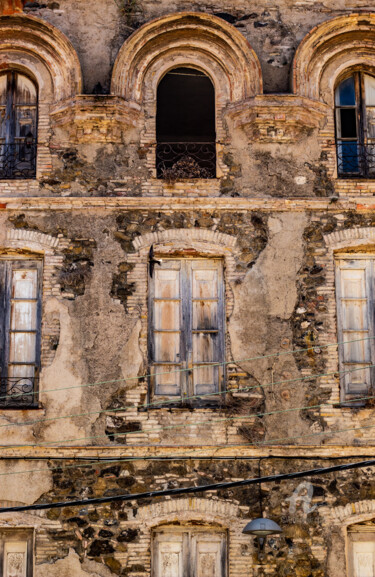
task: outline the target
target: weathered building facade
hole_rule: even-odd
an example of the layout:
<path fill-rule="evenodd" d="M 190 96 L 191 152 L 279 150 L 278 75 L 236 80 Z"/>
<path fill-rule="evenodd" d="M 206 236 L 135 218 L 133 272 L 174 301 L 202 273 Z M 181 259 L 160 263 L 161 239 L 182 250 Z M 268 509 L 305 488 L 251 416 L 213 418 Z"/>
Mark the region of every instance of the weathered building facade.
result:
<path fill-rule="evenodd" d="M 317 2 L 220 0 L 166 2 L 149 0 L 67 0 L 36 2 L 0 0 L 0 386 L 0 507 L 131 494 L 242 479 L 346 463 L 375 455 L 374 395 L 375 157 L 375 11 L 363 0 Z M 123 576 L 144 577 L 244 577 L 269 575 L 307 577 L 375 577 L 375 469 L 370 467 L 261 485 L 263 512 L 281 526 L 283 534 L 268 539 L 262 557 L 251 537 L 242 533 L 247 522 L 260 515 L 258 489 L 252 486 L 187 495 L 14 513 L 0 512 L 0 575 L 7 577 Z"/>

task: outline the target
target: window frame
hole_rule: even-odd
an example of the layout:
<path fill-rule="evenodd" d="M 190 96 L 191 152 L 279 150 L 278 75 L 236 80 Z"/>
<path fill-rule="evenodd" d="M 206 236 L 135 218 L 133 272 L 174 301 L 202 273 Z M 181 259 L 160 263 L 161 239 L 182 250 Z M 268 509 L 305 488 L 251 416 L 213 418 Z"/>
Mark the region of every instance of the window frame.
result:
<path fill-rule="evenodd" d="M 26 562 L 26 577 L 33 577 L 34 567 L 34 530 L 25 528 L 19 529 L 4 529 L 0 528 L 0 573 L 5 577 L 5 548 L 7 543 L 15 543 L 24 542 L 26 545 L 26 553 L 27 557 Z"/>
<path fill-rule="evenodd" d="M 343 252 L 335 254 L 335 287 L 338 342 L 342 343 L 352 339 L 343 335 L 344 333 L 357 332 L 367 332 L 369 337 L 368 346 L 369 361 L 347 361 L 345 357 L 345 345 L 339 345 L 338 349 L 339 357 L 340 400 L 347 406 L 352 406 L 356 407 L 365 405 L 367 400 L 355 401 L 356 398 L 366 397 L 371 395 L 371 391 L 375 389 L 375 367 L 371 367 L 375 362 L 375 339 L 371 339 L 375 334 L 375 312 L 374 308 L 375 296 L 375 253 L 354 253 Z M 344 307 L 342 303 L 345 300 L 349 301 L 366 300 L 365 316 L 368 324 L 368 328 L 357 329 L 349 329 L 344 326 Z M 364 277 L 365 297 L 348 297 L 343 294 L 342 285 L 343 278 L 342 273 L 343 270 L 364 270 Z M 361 388 L 356 392 L 350 389 L 345 372 L 347 366 L 351 364 L 369 366 L 369 381 L 368 385 Z M 356 263 L 356 267 L 342 266 L 346 261 Z M 361 260 L 363 262 L 362 269 L 360 267 Z"/>
<path fill-rule="evenodd" d="M 149 399 L 168 400 L 168 407 L 185 405 L 189 407 L 204 406 L 210 406 L 217 407 L 222 401 L 226 380 L 225 349 L 226 321 L 225 288 L 225 262 L 223 257 L 217 256 L 180 256 L 159 254 L 155 257 L 156 263 L 149 266 L 148 285 L 148 343 L 149 381 L 148 393 Z M 154 368 L 167 363 L 155 361 L 155 346 L 154 342 L 155 328 L 154 316 L 155 288 L 155 272 L 151 273 L 151 268 L 158 267 L 157 260 L 160 256 L 161 262 L 172 261 L 177 261 L 181 263 L 180 288 L 181 302 L 180 345 L 183 356 L 179 363 L 172 362 L 174 366 L 181 366 L 181 375 L 187 377 L 180 380 L 180 393 L 174 395 L 155 393 L 156 385 L 154 374 Z M 207 263 L 215 263 L 218 271 L 218 308 L 217 321 L 218 327 L 217 331 L 218 335 L 217 353 L 220 360 L 209 363 L 217 367 L 217 385 L 214 393 L 196 393 L 193 378 L 194 373 L 192 368 L 195 364 L 200 365 L 205 363 L 194 363 L 192 359 L 192 345 L 193 323 L 193 301 L 191 289 L 186 287 L 187 273 L 192 272 L 193 261 L 203 261 Z M 188 323 L 183 328 L 183 322 Z"/>
<path fill-rule="evenodd" d="M 168 537 L 177 539 L 177 534 L 182 536 L 181 542 L 182 562 L 184 564 L 183 573 L 185 568 L 187 574 L 180 577 L 198 577 L 196 569 L 196 546 L 199 541 L 199 535 L 207 537 L 211 536 L 211 542 L 216 537 L 217 541 L 220 545 L 220 557 L 221 577 L 228 577 L 229 572 L 228 569 L 228 532 L 225 528 L 205 526 L 201 527 L 187 525 L 185 526 L 170 526 L 156 527 L 152 532 L 151 537 L 152 541 L 151 552 L 151 577 L 164 577 L 158 574 L 158 558 L 159 554 L 158 547 L 159 543 L 168 542 Z"/>
<path fill-rule="evenodd" d="M 371 144 L 375 148 L 375 137 L 369 139 L 367 132 L 367 112 L 365 88 L 365 75 L 375 78 L 375 71 L 364 67 L 352 69 L 338 80 L 334 89 L 334 115 L 335 135 L 336 153 L 337 173 L 339 178 L 375 178 L 375 152 L 371 155 L 373 158 L 373 166 L 370 173 L 368 162 L 368 154 L 367 149 Z M 353 142 L 353 146 L 357 146 L 358 171 L 343 171 L 340 167 L 340 159 L 339 150 L 345 142 Z M 340 109 L 355 109 L 357 137 L 344 137 L 338 135 L 341 131 Z M 355 91 L 355 105 L 344 105 L 336 104 L 336 93 L 342 83 L 346 80 L 353 77 L 354 81 Z"/>
<path fill-rule="evenodd" d="M 7 409 L 21 409 L 19 410 L 39 408 L 38 402 L 39 390 L 39 376 L 41 365 L 41 341 L 42 319 L 43 275 L 43 259 L 36 256 L 24 257 L 20 255 L 16 257 L 5 255 L 0 255 L 0 312 L 3 311 L 2 320 L 0 323 L 0 351 L 2 351 L 0 366 L 0 410 Z M 31 268 L 37 270 L 36 295 L 36 317 L 35 319 L 36 329 L 30 332 L 35 332 L 35 361 L 30 363 L 25 361 L 25 365 L 29 364 L 34 366 L 33 387 L 33 395 L 29 394 L 25 397 L 20 396 L 20 400 L 13 402 L 7 400 L 7 381 L 9 377 L 8 374 L 9 363 L 11 322 L 12 298 L 11 294 L 12 288 L 12 271 L 17 270 L 28 269 Z M 5 378 L 5 384 L 2 382 Z"/>
<path fill-rule="evenodd" d="M 4 71 L 1 75 L 7 78 L 6 100 L 5 105 L 0 106 L 5 108 L 6 120 L 5 118 L 6 128 L 6 134 L 4 138 L 4 143 L 0 137 L 0 157 L 14 156 L 16 164 L 19 160 L 17 156 L 19 152 L 12 153 L 11 147 L 15 147 L 18 144 L 29 147 L 32 157 L 31 164 L 31 168 L 24 169 L 24 173 L 20 172 L 16 173 L 16 167 L 10 168 L 3 177 L 0 165 L 0 182 L 3 180 L 12 180 L 35 179 L 37 170 L 37 152 L 38 132 L 39 110 L 39 87 L 36 81 L 27 73 L 14 69 Z M 35 133 L 32 138 L 32 141 L 28 145 L 27 136 L 23 138 L 16 136 L 18 123 L 16 109 L 23 106 L 27 106 L 32 107 L 35 111 Z M 26 105 L 15 102 L 17 81 L 17 76 L 22 76 L 28 79 L 34 85 L 36 96 L 35 104 Z"/>

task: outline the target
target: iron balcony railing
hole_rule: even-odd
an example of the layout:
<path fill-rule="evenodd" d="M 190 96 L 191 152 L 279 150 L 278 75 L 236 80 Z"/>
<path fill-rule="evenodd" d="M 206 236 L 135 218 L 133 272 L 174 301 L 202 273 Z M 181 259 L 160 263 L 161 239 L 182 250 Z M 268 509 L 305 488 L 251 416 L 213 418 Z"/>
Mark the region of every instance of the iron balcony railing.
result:
<path fill-rule="evenodd" d="M 38 377 L 0 377 L 0 408 L 7 408 L 11 409 L 16 408 L 20 408 L 24 409 L 29 408 L 34 408 L 39 405 L 37 400 L 38 382 Z"/>
<path fill-rule="evenodd" d="M 338 175 L 344 178 L 346 177 L 351 178 L 355 177 L 360 178 L 375 178 L 375 143 L 361 144 L 356 141 L 348 141 L 339 141 L 336 143 Z"/>
<path fill-rule="evenodd" d="M 209 179 L 216 178 L 216 142 L 158 142 L 156 148 L 156 169 L 158 178 L 172 181 L 180 179 L 191 179 L 204 178 Z"/>
<path fill-rule="evenodd" d="M 35 177 L 36 173 L 36 162 L 37 144 L 36 140 L 27 138 L 12 144 L 8 144 L 0 142 L 0 179 L 26 179 Z"/>

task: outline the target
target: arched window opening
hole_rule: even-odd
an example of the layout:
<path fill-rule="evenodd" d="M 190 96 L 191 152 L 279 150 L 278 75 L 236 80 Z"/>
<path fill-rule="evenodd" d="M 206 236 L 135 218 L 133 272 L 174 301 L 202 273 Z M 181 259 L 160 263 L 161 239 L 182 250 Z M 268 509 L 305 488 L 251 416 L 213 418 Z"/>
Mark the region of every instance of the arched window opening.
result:
<path fill-rule="evenodd" d="M 195 69 L 189 68 L 175 68 L 165 75 L 158 86 L 157 97 L 157 115 L 156 122 L 157 142 L 156 157 L 157 177 L 172 181 L 182 178 L 216 178 L 216 142 L 215 119 L 215 93 L 213 84 L 207 75 Z"/>
<path fill-rule="evenodd" d="M 36 172 L 37 121 L 37 101 L 38 97 L 37 88 L 33 81 L 26 76 L 15 71 L 10 71 L 0 76 L 0 179 L 14 179 L 31 178 L 35 176 Z"/>
<path fill-rule="evenodd" d="M 336 89 L 335 96 L 336 122 L 336 131 L 338 174 L 342 177 L 356 177 L 375 178 L 375 77 L 359 71 L 342 81 Z"/>

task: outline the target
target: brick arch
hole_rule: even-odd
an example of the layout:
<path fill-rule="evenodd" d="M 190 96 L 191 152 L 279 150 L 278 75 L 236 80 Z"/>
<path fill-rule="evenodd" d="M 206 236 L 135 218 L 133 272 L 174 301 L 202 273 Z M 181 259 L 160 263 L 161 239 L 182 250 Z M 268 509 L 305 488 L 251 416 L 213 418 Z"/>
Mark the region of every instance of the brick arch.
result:
<path fill-rule="evenodd" d="M 37 80 L 39 87 L 40 102 L 54 102 L 73 97 L 82 90 L 82 75 L 78 57 L 71 43 L 64 34 L 50 24 L 35 17 L 17 13 L 10 16 L 0 17 L 0 63 L 3 69 L 14 67 L 20 67 L 24 70 L 29 70 Z"/>
<path fill-rule="evenodd" d="M 239 101 L 262 92 L 262 77 L 260 63 L 254 51 L 243 35 L 234 27 L 218 17 L 198 12 L 181 12 L 158 18 L 144 25 L 127 40 L 120 51 L 114 66 L 112 81 L 112 93 L 138 103 L 151 95 L 147 91 L 147 85 L 154 93 L 158 82 L 167 69 L 185 64 L 198 66 L 210 76 L 220 97 L 220 93 L 226 103 Z"/>
<path fill-rule="evenodd" d="M 36 231 L 32 231 L 23 229 L 8 229 L 5 247 L 21 250 L 27 250 L 45 253 L 52 253 L 59 248 L 60 240 L 59 238 Z"/>
<path fill-rule="evenodd" d="M 231 251 L 236 246 L 236 237 L 226 234 L 206 229 L 198 229 L 192 228 L 190 229 L 172 229 L 150 233 L 138 237 L 133 241 L 133 245 L 136 250 L 141 250 L 145 248 L 149 248 L 151 245 L 155 245 L 174 242 L 183 243 L 187 248 L 193 244 L 202 243 L 206 245 L 211 244 L 216 252 L 220 253 L 225 246 L 227 251 Z M 218 251 L 218 246 L 222 249 Z"/>
<path fill-rule="evenodd" d="M 163 522 L 170 522 L 178 520 L 185 521 L 202 520 L 208 523 L 217 523 L 224 526 L 231 525 L 232 520 L 238 518 L 239 512 L 239 507 L 229 502 L 216 499 L 188 498 L 183 498 L 158 503 L 154 503 L 139 508 L 137 515 L 138 519 L 148 525 L 155 526 Z"/>
<path fill-rule="evenodd" d="M 349 503 L 345 506 L 340 506 L 331 508 L 329 507 L 320 507 L 319 512 L 324 521 L 325 525 L 330 526 L 334 525 L 339 526 L 346 527 L 350 525 L 375 518 L 375 500 L 363 500 L 352 503 Z"/>
<path fill-rule="evenodd" d="M 296 52 L 293 65 L 293 93 L 319 100 L 323 100 L 329 104 L 333 105 L 333 93 L 336 80 L 346 68 L 363 64 L 374 66 L 375 48 L 375 14 L 367 13 L 355 13 L 326 21 L 312 29 L 308 35 L 303 39 Z"/>
<path fill-rule="evenodd" d="M 371 244 L 375 243 L 375 227 L 359 227 L 357 228 L 345 229 L 333 232 L 324 236 L 326 246 L 334 250 L 337 249 L 354 246 L 361 244 Z"/>

